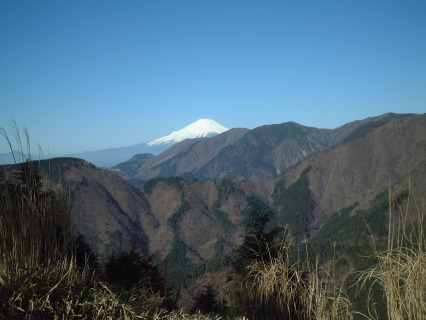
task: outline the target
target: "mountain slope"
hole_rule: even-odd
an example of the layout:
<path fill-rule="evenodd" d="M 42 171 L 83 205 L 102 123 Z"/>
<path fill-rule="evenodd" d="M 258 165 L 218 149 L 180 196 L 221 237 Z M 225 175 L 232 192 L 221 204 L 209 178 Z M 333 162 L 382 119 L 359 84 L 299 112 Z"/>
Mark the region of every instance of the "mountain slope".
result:
<path fill-rule="evenodd" d="M 358 201 L 357 209 L 365 208 L 374 197 L 381 192 L 385 191 L 392 185 L 397 193 L 406 188 L 409 177 L 414 188 L 423 193 L 426 188 L 424 180 L 426 171 L 426 115 L 422 115 L 394 120 L 378 127 L 360 138 L 335 147 L 312 156 L 301 162 L 280 175 L 274 182 L 276 191 L 275 197 L 279 197 L 281 192 L 277 192 L 277 186 L 281 185 L 288 188 L 299 180 L 305 172 L 310 195 L 314 203 L 307 229 L 314 233 L 333 213 L 349 207 Z M 277 207 L 281 216 L 285 216 L 282 205 Z"/>
<path fill-rule="evenodd" d="M 213 159 L 203 167 L 193 173 L 195 177 L 201 178 L 212 177 L 232 177 L 244 180 L 256 180 L 265 181 L 274 177 L 279 173 L 288 167 L 300 161 L 305 157 L 311 154 L 328 148 L 330 145 L 329 131 L 313 128 L 306 127 L 291 122 L 278 125 L 272 125 L 264 126 L 251 130 L 234 144 L 222 149 L 218 156 Z"/>
<path fill-rule="evenodd" d="M 157 177 L 184 176 L 190 177 L 192 172 L 203 167 L 216 156 L 224 148 L 234 143 L 249 131 L 247 129 L 232 129 L 216 136 L 205 139 L 188 139 L 182 142 L 175 144 L 159 155 L 142 162 L 134 158 L 120 164 L 111 169 L 126 179 L 141 182 Z M 129 161 L 138 167 L 134 170 L 128 170 Z"/>
<path fill-rule="evenodd" d="M 48 176 L 53 186 L 60 186 L 69 194 L 72 206 L 72 220 L 75 232 L 83 234 L 94 249 L 102 255 L 118 250 L 126 245 L 132 235 L 136 234 L 139 240 L 139 245 L 144 253 L 148 253 L 149 232 L 158 225 L 158 221 L 150 213 L 150 205 L 141 191 L 114 174 L 106 170 L 98 168 L 84 160 L 73 158 L 55 158 L 34 163 L 40 166 L 40 171 Z"/>

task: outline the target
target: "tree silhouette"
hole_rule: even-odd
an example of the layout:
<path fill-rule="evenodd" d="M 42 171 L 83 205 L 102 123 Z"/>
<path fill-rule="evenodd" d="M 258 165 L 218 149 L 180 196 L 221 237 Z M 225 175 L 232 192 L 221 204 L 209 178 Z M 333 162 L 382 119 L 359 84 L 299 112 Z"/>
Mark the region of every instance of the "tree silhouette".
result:
<path fill-rule="evenodd" d="M 151 258 L 145 258 L 139 250 L 136 237 L 133 237 L 130 242 L 130 249 L 127 251 L 123 251 L 117 254 L 111 254 L 105 266 L 105 275 L 106 281 L 125 290 L 129 290 L 137 286 L 152 290 L 152 292 L 161 293 L 164 286 L 162 278 L 157 268 L 154 266 Z"/>
<path fill-rule="evenodd" d="M 199 311 L 204 314 L 214 314 L 218 312 L 219 310 L 219 304 L 216 299 L 216 295 L 215 291 L 211 285 L 207 285 L 209 286 L 205 286 L 205 290 L 200 293 L 194 300 L 194 304 L 190 312 L 193 313 Z"/>
<path fill-rule="evenodd" d="M 275 216 L 273 209 L 268 206 L 257 198 L 253 197 L 249 199 L 249 206 L 243 213 L 245 217 L 244 222 L 245 231 L 243 243 L 237 250 L 237 257 L 233 262 L 233 268 L 238 273 L 242 272 L 246 265 L 255 260 L 259 260 L 267 262 L 276 257 L 278 252 L 278 242 L 284 240 L 285 235 L 282 228 L 278 227 L 274 220 Z"/>

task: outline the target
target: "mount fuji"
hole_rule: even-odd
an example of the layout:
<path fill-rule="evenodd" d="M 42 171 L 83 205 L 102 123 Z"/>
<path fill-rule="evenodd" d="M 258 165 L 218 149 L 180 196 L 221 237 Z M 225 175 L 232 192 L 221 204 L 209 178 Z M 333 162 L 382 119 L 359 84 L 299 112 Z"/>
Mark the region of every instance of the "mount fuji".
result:
<path fill-rule="evenodd" d="M 67 155 L 68 156 L 80 158 L 92 163 L 99 167 L 110 168 L 129 159 L 138 154 L 151 154 L 146 157 L 158 155 L 173 145 L 184 140 L 189 139 L 213 136 L 229 130 L 215 121 L 210 119 L 199 119 L 180 130 L 174 131 L 168 135 L 151 141 L 125 147 L 105 149 L 94 151 L 87 151 L 82 153 Z"/>
<path fill-rule="evenodd" d="M 148 146 L 151 146 L 177 143 L 187 139 L 199 138 L 203 137 L 207 137 L 222 133 L 229 130 L 229 129 L 221 125 L 215 121 L 210 119 L 200 119 L 178 131 L 174 131 L 170 134 L 166 136 L 153 140 L 147 143 Z"/>

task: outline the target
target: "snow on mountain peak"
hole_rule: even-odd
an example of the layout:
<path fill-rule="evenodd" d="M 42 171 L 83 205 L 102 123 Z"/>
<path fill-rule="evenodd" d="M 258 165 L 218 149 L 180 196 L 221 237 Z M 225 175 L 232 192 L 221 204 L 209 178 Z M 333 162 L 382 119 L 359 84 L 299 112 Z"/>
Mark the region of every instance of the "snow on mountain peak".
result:
<path fill-rule="evenodd" d="M 166 136 L 153 140 L 147 143 L 148 146 L 152 146 L 162 144 L 176 143 L 188 139 L 204 137 L 214 134 L 219 134 L 228 130 L 229 129 L 221 125 L 215 121 L 210 119 L 199 119 L 180 130 L 174 131 L 170 134 Z"/>

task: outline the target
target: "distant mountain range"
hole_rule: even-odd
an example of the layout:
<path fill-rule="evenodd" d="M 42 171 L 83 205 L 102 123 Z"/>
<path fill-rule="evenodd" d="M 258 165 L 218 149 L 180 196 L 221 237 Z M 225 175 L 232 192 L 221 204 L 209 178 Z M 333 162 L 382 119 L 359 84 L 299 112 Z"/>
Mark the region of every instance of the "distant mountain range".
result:
<path fill-rule="evenodd" d="M 335 129 L 320 129 L 304 126 L 293 122 L 289 122 L 281 124 L 261 126 L 252 130 L 244 129 L 232 129 L 210 138 L 185 140 L 172 146 L 157 156 L 139 154 L 112 168 L 117 174 L 134 183 L 140 184 L 152 178 L 178 176 L 201 179 L 230 177 L 243 180 L 264 181 L 270 180 L 310 155 L 323 151 L 340 144 L 357 139 L 378 127 L 392 120 L 406 117 L 410 115 L 388 113 L 383 115 L 352 122 Z"/>
<path fill-rule="evenodd" d="M 210 119 L 199 119 L 180 130 L 174 131 L 169 135 L 147 142 L 125 147 L 113 148 L 94 151 L 90 151 L 74 154 L 66 154 L 61 156 L 80 158 L 92 163 L 99 167 L 109 168 L 129 159 L 138 154 L 148 153 L 153 155 L 157 155 L 164 151 L 171 146 L 184 140 L 203 137 L 210 137 L 225 132 L 229 129 Z M 0 154 L 0 164 L 10 164 L 16 162 L 20 162 L 24 160 L 22 156 L 19 152 L 15 152 L 15 159 L 11 153 L 6 153 Z M 38 155 L 32 155 L 32 159 L 38 159 Z"/>
<path fill-rule="evenodd" d="M 149 153 L 147 154 L 158 155 L 173 145 L 187 139 L 206 137 L 210 137 L 219 134 L 228 130 L 229 129 L 210 119 L 199 119 L 180 130 L 174 131 L 168 135 L 148 142 L 126 147 L 116 148 L 82 153 L 78 154 L 68 155 L 74 157 L 81 158 L 94 164 L 99 167 L 109 168 L 131 158 L 135 155 Z"/>
<path fill-rule="evenodd" d="M 105 149 L 74 154 L 66 154 L 61 156 L 80 158 L 102 168 L 110 168 L 124 178 L 137 184 L 158 177 L 180 176 L 190 178 L 214 178 L 231 177 L 240 179 L 259 180 L 265 181 L 272 178 L 306 157 L 317 152 L 322 151 L 341 143 L 354 139 L 391 120 L 410 115 L 388 113 L 383 115 L 352 122 L 335 129 L 321 129 L 305 126 L 292 122 L 263 126 L 250 130 L 242 128 L 229 129 L 210 119 L 200 119 L 179 130 L 173 132 L 166 136 L 132 146 Z M 14 163 L 12 153 L 0 154 L 0 163 L 7 164 Z M 19 153 L 15 151 L 15 158 L 19 163 L 24 158 Z M 39 159 L 34 154 L 31 159 Z"/>

